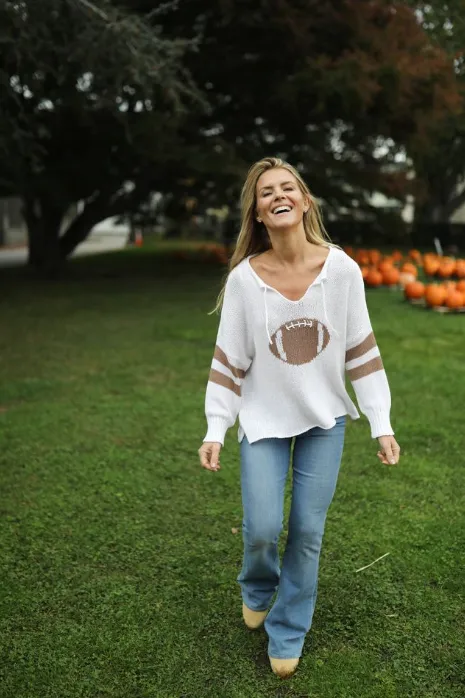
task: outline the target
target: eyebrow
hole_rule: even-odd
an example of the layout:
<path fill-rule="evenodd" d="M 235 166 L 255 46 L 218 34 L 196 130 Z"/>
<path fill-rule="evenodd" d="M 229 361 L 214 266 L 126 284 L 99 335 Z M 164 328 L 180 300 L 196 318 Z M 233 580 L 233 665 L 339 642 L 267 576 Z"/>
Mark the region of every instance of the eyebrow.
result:
<path fill-rule="evenodd" d="M 289 180 L 290 181 L 285 181 L 280 183 L 281 186 L 284 186 L 290 184 L 295 185 L 295 183 L 294 182 Z M 262 192 L 267 189 L 272 189 L 272 185 L 268 185 L 266 186 L 261 188 L 260 191 L 261 192 Z"/>

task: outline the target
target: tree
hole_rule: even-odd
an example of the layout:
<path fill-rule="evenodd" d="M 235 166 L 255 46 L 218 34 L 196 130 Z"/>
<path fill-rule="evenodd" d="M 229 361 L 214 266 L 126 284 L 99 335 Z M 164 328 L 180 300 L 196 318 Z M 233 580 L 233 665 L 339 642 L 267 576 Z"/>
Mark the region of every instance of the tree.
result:
<path fill-rule="evenodd" d="M 160 13 L 152 12 L 150 25 L 142 18 L 116 7 L 107 0 L 43 0 L 35 2 L 0 0 L 0 40 L 3 48 L 0 60 L 0 83 L 2 98 L 0 104 L 0 189 L 2 193 L 22 197 L 29 238 L 29 264 L 47 271 L 54 270 L 88 234 L 94 225 L 105 218 L 134 210 L 153 189 L 169 189 L 177 165 L 182 157 L 179 129 L 185 110 L 200 107 L 200 96 L 183 64 L 183 57 L 189 46 L 188 41 L 164 38 L 159 25 Z M 66 218 L 77 202 L 82 202 L 78 213 Z"/>
<path fill-rule="evenodd" d="M 451 217 L 465 202 L 465 54 L 465 21 L 463 0 L 450 0 L 446 3 L 434 1 L 426 4 L 415 2 L 410 3 L 414 9 L 422 26 L 435 44 L 442 47 L 447 53 L 454 68 L 457 90 L 462 97 L 457 107 L 445 119 L 437 121 L 433 124 L 431 137 L 426 147 L 413 148 L 411 153 L 416 177 L 416 196 L 415 219 L 417 223 L 442 223 L 449 222 Z"/>
<path fill-rule="evenodd" d="M 378 190 L 402 200 L 409 190 L 407 173 L 394 166 L 399 156 L 412 149 L 425 150 L 436 125 L 453 113 L 460 100 L 452 62 L 444 50 L 431 42 L 411 8 L 401 3 L 379 1 L 341 0 L 323 4 L 320 0 L 222 0 L 214 4 L 206 0 L 191 0 L 179 5 L 177 11 L 166 17 L 165 30 L 170 36 L 191 37 L 193 32 L 198 36 L 199 49 L 191 58 L 190 69 L 196 82 L 207 94 L 211 110 L 190 122 L 193 138 L 196 130 L 211 134 L 218 148 L 228 148 L 238 163 L 248 163 L 270 152 L 280 154 L 299 165 L 317 195 L 324 199 L 328 209 L 338 213 L 370 210 L 370 195 Z M 143 14 L 154 4 L 146 0 L 138 0 L 135 4 Z"/>
<path fill-rule="evenodd" d="M 153 191 L 165 193 L 171 206 L 186 198 L 197 198 L 203 206 L 237 201 L 237 190 L 251 161 L 271 152 L 283 156 L 299 166 L 317 196 L 338 216 L 371 213 L 370 195 L 377 190 L 401 201 L 409 190 L 406 172 L 398 169 L 397 158 L 405 152 L 425 153 L 437 126 L 456 113 L 461 98 L 451 56 L 429 38 L 411 6 L 383 0 L 258 0 L 194 0 L 184 3 L 135 0 L 42 0 L 38 2 L 0 0 L 0 39 L 3 48 L 0 59 L 0 192 L 21 196 L 30 239 L 30 262 L 38 268 L 55 269 L 100 219 L 135 211 Z M 67 218 L 77 202 L 83 202 L 77 215 Z M 189 72 L 184 67 L 188 54 Z"/>

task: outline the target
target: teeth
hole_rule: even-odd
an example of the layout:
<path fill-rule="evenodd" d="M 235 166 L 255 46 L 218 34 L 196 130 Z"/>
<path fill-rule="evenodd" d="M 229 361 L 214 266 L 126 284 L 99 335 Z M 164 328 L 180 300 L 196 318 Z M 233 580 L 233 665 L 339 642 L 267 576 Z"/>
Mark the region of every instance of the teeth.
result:
<path fill-rule="evenodd" d="M 275 213 L 290 212 L 290 207 L 286 206 L 280 206 L 282 207 L 278 207 L 272 212 Z"/>

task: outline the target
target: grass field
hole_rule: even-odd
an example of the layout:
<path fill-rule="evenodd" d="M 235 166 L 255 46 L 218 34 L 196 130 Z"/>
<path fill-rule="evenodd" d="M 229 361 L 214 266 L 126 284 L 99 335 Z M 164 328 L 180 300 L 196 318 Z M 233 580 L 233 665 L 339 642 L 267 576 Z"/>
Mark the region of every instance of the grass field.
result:
<path fill-rule="evenodd" d="M 74 262 L 69 280 L 38 283 L 17 270 L 3 271 L 0 313 L 1 613 L 0 697 L 5 698 L 449 698 L 465 696 L 464 610 L 463 592 L 465 429 L 465 316 L 444 316 L 404 305 L 398 292 L 368 291 L 369 307 L 393 393 L 393 424 L 403 452 L 401 467 L 390 469 L 379 465 L 365 418 L 349 424 L 340 482 L 329 514 L 322 555 L 318 606 L 298 674 L 282 683 L 268 669 L 265 634 L 249 634 L 241 624 L 239 588 L 235 580 L 241 563 L 241 516 L 236 433 L 229 433 L 220 474 L 202 471 L 196 453 L 204 434 L 203 396 L 215 338 L 217 317 L 207 315 L 219 286 L 221 269 L 173 261 L 162 255 L 139 250 Z M 390 555 L 361 573 L 354 571 L 386 553 Z"/>

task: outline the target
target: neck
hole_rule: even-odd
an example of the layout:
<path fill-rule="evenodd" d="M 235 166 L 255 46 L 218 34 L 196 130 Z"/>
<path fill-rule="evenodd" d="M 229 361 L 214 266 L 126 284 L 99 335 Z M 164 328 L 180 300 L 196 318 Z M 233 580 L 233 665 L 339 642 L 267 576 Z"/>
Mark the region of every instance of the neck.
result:
<path fill-rule="evenodd" d="M 309 242 L 306 237 L 303 225 L 297 229 L 291 230 L 268 231 L 272 247 L 272 252 L 277 261 L 284 265 L 292 265 L 304 262 L 315 254 L 315 252 L 319 246 Z"/>

